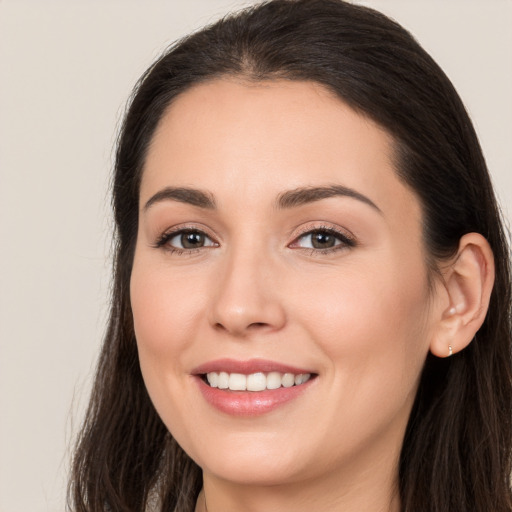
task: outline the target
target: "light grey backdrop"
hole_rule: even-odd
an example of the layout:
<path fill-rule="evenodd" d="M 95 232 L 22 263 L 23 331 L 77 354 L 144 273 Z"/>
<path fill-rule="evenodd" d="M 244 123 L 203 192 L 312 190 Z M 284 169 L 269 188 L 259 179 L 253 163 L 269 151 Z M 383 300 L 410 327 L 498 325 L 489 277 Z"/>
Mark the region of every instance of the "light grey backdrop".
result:
<path fill-rule="evenodd" d="M 70 441 L 86 402 L 94 362 L 104 328 L 108 299 L 110 232 L 111 223 L 107 187 L 115 132 L 125 100 L 138 76 L 170 41 L 247 2 L 232 0 L 80 0 L 0 0 L 0 512 L 55 512 L 64 510 L 64 493 Z M 411 30 L 451 77 L 472 114 L 503 205 L 510 219 L 512 210 L 512 0 L 374 0 L 361 2 L 387 12 Z"/>

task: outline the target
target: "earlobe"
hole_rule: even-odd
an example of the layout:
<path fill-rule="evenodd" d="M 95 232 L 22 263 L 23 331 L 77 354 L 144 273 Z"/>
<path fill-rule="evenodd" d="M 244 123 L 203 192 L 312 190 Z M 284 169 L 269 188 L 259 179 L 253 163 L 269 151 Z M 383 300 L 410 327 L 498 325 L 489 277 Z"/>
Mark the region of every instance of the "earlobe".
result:
<path fill-rule="evenodd" d="M 443 270 L 443 286 L 447 296 L 449 305 L 440 312 L 435 331 L 431 341 L 430 349 L 433 354 L 439 357 L 447 357 L 460 351 L 467 347 L 484 321 L 488 308 L 494 281 L 494 261 L 493 254 L 488 242 L 482 235 L 475 233 L 470 233 L 463 236 L 460 241 L 458 250 L 450 265 Z"/>

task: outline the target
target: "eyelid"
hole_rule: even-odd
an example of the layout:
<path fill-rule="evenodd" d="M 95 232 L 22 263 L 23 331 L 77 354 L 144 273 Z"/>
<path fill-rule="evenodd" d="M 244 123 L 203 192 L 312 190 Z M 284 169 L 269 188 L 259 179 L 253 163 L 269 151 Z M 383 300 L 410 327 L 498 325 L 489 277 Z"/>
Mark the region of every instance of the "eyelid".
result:
<path fill-rule="evenodd" d="M 319 254 L 326 254 L 330 252 L 351 248 L 356 246 L 357 242 L 355 237 L 349 230 L 324 222 L 318 224 L 312 223 L 302 226 L 294 236 L 288 247 L 304 250 Z M 185 253 L 189 254 L 204 249 L 208 249 L 214 247 L 219 247 L 220 244 L 217 237 L 211 234 L 210 230 L 204 226 L 190 223 L 173 226 L 167 229 L 160 234 L 152 245 L 155 248 L 162 248 L 167 250 L 172 253 Z M 185 232 L 198 232 L 203 234 L 214 243 L 211 245 L 195 248 L 182 248 L 171 246 L 166 246 L 171 239 Z M 302 247 L 296 245 L 300 239 L 316 232 L 325 232 L 331 234 L 336 237 L 339 242 L 332 247 L 323 249 Z"/>
<path fill-rule="evenodd" d="M 166 244 L 174 237 L 187 232 L 195 232 L 202 233 L 214 243 L 214 246 L 219 246 L 219 243 L 216 237 L 210 233 L 210 230 L 203 226 L 188 223 L 186 224 L 182 224 L 170 227 L 157 236 L 156 241 L 151 245 L 155 248 L 165 248 Z M 199 248 L 183 249 L 176 247 L 167 248 L 171 252 L 186 252 L 188 253 L 205 248 L 212 247 L 211 245 Z"/>
<path fill-rule="evenodd" d="M 293 240 L 288 246 L 293 248 L 302 249 L 318 253 L 325 253 L 331 251 L 344 249 L 357 246 L 357 242 L 355 237 L 352 233 L 345 229 L 331 225 L 331 224 L 322 223 L 320 224 L 309 224 L 301 228 L 298 233 L 294 236 Z M 336 237 L 336 238 L 342 242 L 330 248 L 323 249 L 309 248 L 303 248 L 296 245 L 294 246 L 300 239 L 315 232 L 326 232 Z"/>

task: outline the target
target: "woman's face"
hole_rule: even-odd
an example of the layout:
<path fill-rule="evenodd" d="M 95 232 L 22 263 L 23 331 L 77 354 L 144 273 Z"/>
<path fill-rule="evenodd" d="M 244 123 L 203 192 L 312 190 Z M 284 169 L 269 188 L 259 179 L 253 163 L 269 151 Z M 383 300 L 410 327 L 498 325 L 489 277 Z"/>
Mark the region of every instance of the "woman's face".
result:
<path fill-rule="evenodd" d="M 141 367 L 148 392 L 162 420 L 185 451 L 201 466 L 206 474 L 234 482 L 272 484 L 333 476 L 353 477 L 371 467 L 395 467 L 404 432 L 432 333 L 436 300 L 428 291 L 419 200 L 394 174 L 391 137 L 370 120 L 359 115 L 316 83 L 278 81 L 255 84 L 225 79 L 198 85 L 178 97 L 163 117 L 149 149 L 141 183 L 139 228 L 131 282 L 131 299 Z"/>

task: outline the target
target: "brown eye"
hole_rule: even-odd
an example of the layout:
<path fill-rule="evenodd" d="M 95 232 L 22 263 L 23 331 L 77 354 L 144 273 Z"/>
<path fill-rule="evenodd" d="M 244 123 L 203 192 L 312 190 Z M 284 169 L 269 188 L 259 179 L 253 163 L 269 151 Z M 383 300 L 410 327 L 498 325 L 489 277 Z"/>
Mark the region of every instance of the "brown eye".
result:
<path fill-rule="evenodd" d="M 320 252 L 329 252 L 329 250 L 336 250 L 356 246 L 355 241 L 344 234 L 333 229 L 315 229 L 301 235 L 292 245 L 292 247 L 298 247 L 308 249 L 316 250 Z"/>
<path fill-rule="evenodd" d="M 191 232 L 183 232 L 180 236 L 181 247 L 187 249 L 192 249 L 204 246 L 205 242 L 205 234 L 197 231 L 193 231 Z"/>
<path fill-rule="evenodd" d="M 203 232 L 199 230 L 186 229 L 164 235 L 156 244 L 157 247 L 165 247 L 170 250 L 187 251 L 209 247 L 213 247 L 218 245 L 207 235 Z"/>
<path fill-rule="evenodd" d="M 310 234 L 311 240 L 311 247 L 318 249 L 323 249 L 330 248 L 335 246 L 337 241 L 334 235 L 326 232 L 321 231 L 317 231 Z"/>

